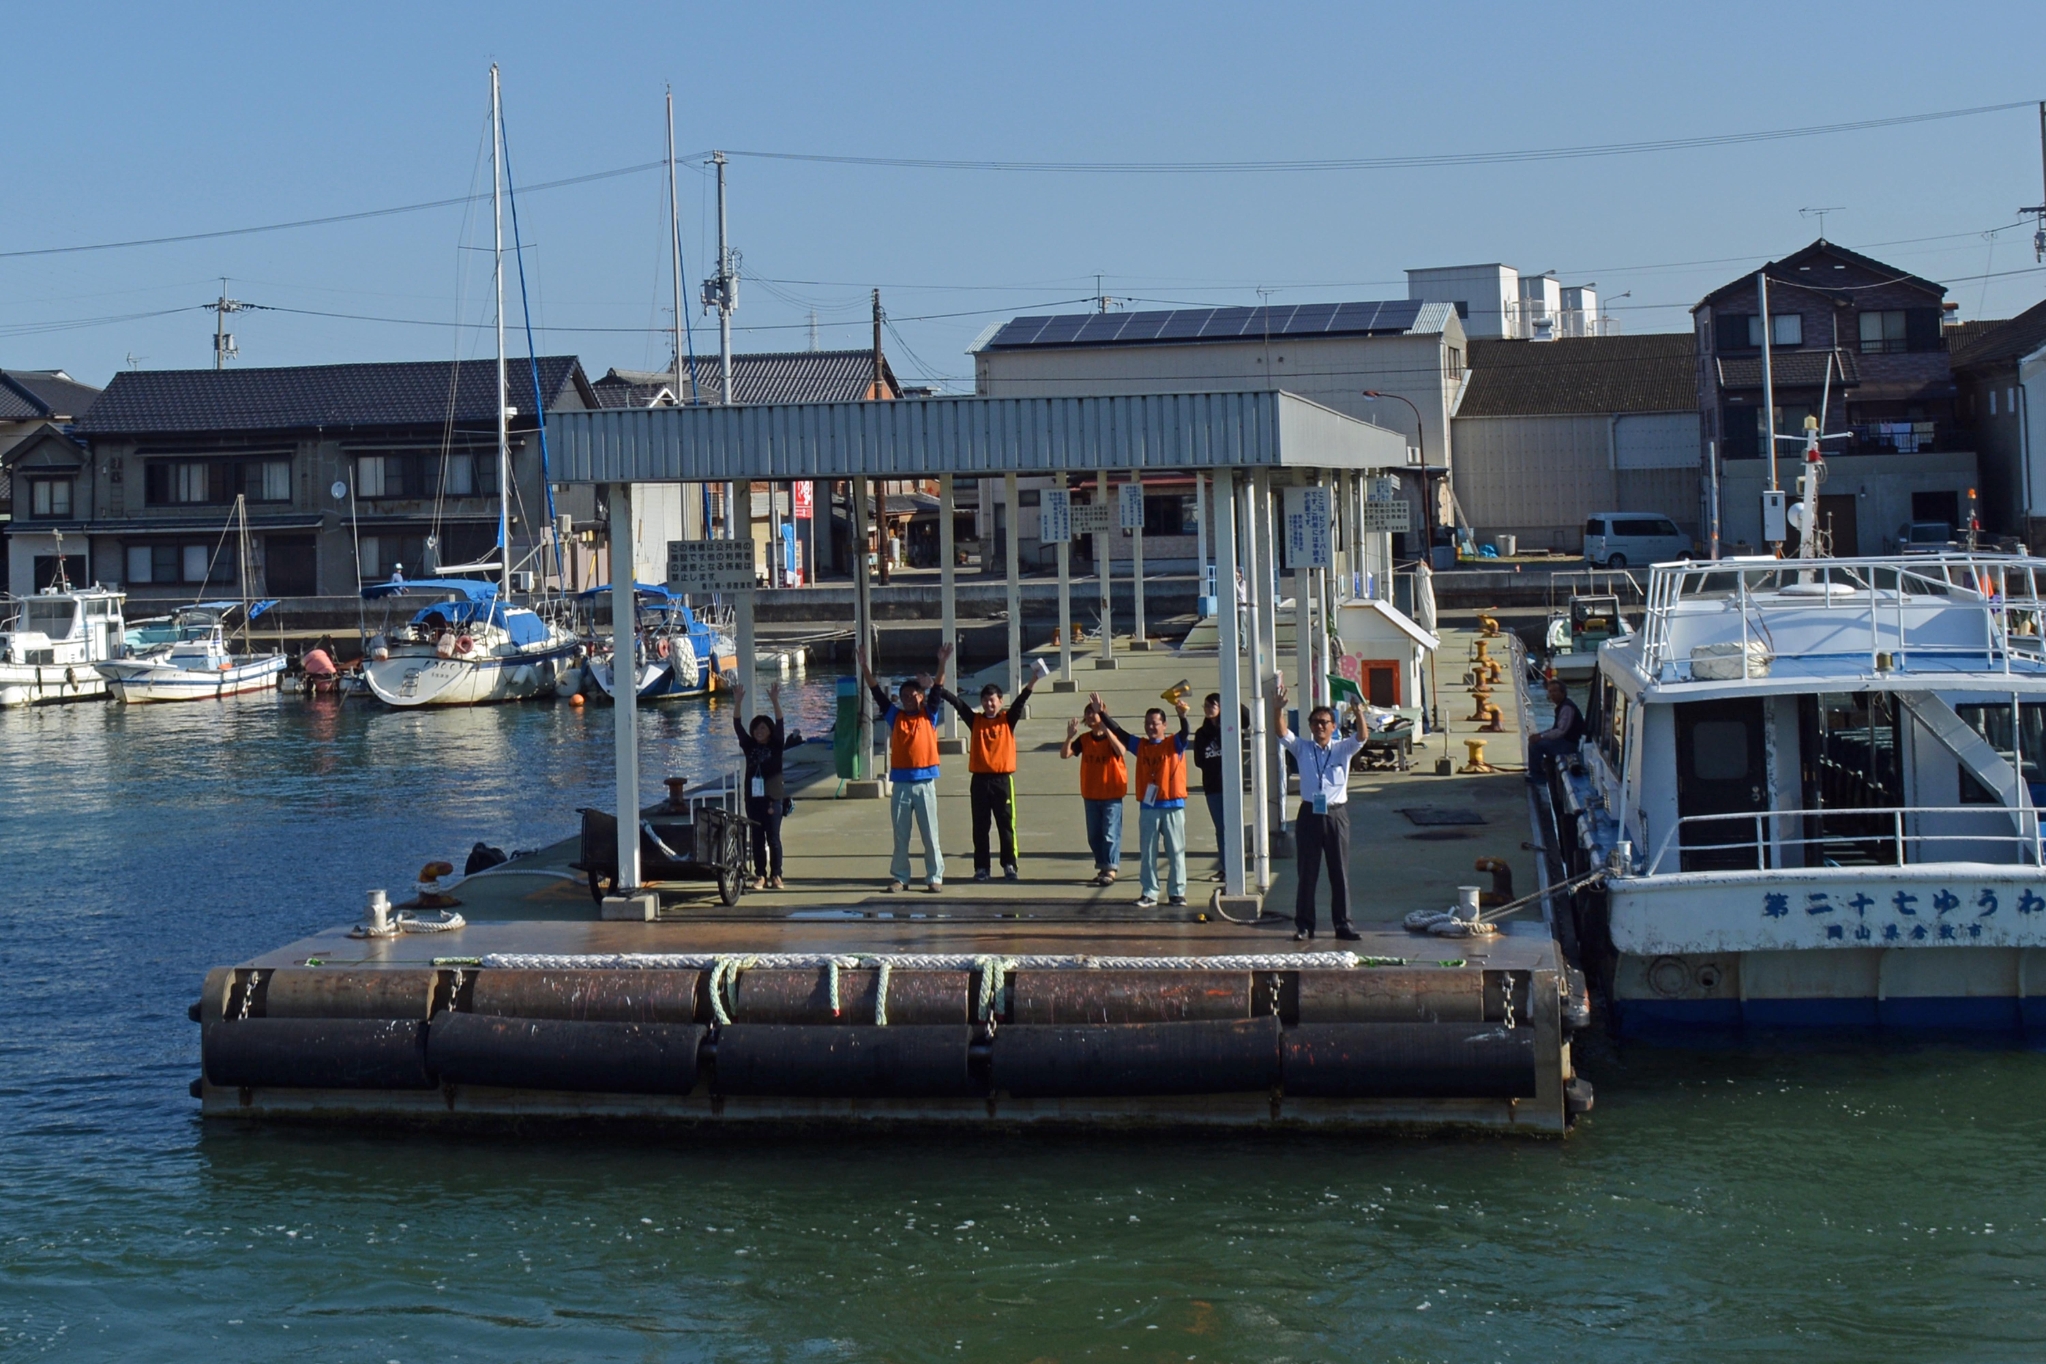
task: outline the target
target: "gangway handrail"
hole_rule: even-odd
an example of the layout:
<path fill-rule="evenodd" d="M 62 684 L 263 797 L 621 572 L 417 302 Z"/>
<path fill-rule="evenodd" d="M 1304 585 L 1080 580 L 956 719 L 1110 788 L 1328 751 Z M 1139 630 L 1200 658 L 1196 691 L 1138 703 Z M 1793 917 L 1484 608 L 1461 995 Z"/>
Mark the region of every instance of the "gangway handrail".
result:
<path fill-rule="evenodd" d="M 2046 851 L 2037 809 L 1980 804 L 1963 806 L 1828 807 L 1681 816 L 1662 836 L 1641 875 L 1661 875 L 1664 863 L 1673 848 L 1679 855 L 1688 852 L 1754 851 L 1757 870 L 1781 869 L 1783 848 L 1882 840 L 1894 844 L 1894 860 L 1879 866 L 1939 865 L 1922 857 L 1915 860 L 1906 857 L 1906 846 L 1946 842 L 2011 844 L 2020 855 L 2014 865 L 2046 866 Z M 1890 827 L 1886 832 L 1853 834 L 1838 832 L 1791 838 L 1764 822 L 1825 817 L 1889 817 Z M 1993 819 L 2005 829 L 1980 833 L 1929 833 L 1905 831 L 1905 816 L 1956 815 Z M 1754 839 L 1717 843 L 1682 843 L 1681 830 L 1686 826 L 1721 824 L 1752 819 Z"/>

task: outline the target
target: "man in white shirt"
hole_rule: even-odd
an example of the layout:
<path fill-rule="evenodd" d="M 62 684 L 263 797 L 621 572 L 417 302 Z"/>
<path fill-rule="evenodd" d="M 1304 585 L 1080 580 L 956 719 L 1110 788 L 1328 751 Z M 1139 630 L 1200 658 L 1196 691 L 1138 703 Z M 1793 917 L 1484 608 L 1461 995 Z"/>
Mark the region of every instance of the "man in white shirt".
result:
<path fill-rule="evenodd" d="M 1282 677 L 1274 678 L 1274 730 L 1281 748 L 1292 756 L 1299 775 L 1301 805 L 1294 824 L 1297 849 L 1296 941 L 1312 940 L 1315 929 L 1315 894 L 1324 860 L 1328 868 L 1331 922 L 1337 939 L 1356 941 L 1362 936 L 1351 926 L 1348 885 L 1349 833 L 1347 781 L 1351 761 L 1369 736 L 1368 719 L 1357 702 L 1352 702 L 1355 736 L 1336 738 L 1336 715 L 1329 706 L 1316 706 L 1307 714 L 1308 737 L 1292 734 L 1286 721 L 1287 690 Z"/>

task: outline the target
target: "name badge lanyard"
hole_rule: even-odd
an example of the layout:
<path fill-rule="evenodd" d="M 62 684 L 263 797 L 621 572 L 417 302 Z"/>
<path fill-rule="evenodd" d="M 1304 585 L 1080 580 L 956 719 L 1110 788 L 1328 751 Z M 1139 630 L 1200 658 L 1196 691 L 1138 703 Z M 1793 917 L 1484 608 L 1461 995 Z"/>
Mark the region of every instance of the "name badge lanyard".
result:
<path fill-rule="evenodd" d="M 1317 772 L 1316 790 L 1313 801 L 1314 812 L 1319 815 L 1327 815 L 1329 804 L 1326 780 L 1329 760 L 1333 758 L 1332 747 L 1326 751 L 1310 741 L 1308 746 L 1313 756 Z"/>

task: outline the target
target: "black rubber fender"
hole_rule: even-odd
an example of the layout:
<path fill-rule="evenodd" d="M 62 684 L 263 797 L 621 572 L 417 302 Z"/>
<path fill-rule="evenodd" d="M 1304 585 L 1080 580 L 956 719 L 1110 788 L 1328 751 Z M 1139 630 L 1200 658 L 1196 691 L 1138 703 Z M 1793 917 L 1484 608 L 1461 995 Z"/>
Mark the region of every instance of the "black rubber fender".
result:
<path fill-rule="evenodd" d="M 202 1036 L 202 1063 L 206 1078 L 215 1085 L 257 1088 L 384 1089 L 432 1089 L 438 1085 L 428 1065 L 427 1024 L 424 1019 L 283 1019 L 251 1018 L 204 1024 Z"/>
<path fill-rule="evenodd" d="M 1016 1097 L 1097 1097 L 1239 1093 L 1269 1090 L 1280 1078 L 1280 1021 L 1273 1015 L 1249 1019 L 1094 1025 L 1010 1025 L 998 1030 L 991 1051 L 993 1087 Z"/>
<path fill-rule="evenodd" d="M 519 1089 L 596 1093 L 687 1094 L 696 1087 L 704 1026 L 692 1024 L 570 1021 L 442 1012 L 432 1019 L 427 1036 L 428 1063 L 444 1082 Z"/>
<path fill-rule="evenodd" d="M 979 1097 L 983 1091 L 968 1066 L 973 1029 L 963 1025 L 858 1026 L 735 1024 L 720 1028 L 716 1044 L 715 1091 L 726 1095 L 858 1098 Z"/>
<path fill-rule="evenodd" d="M 1283 1077 L 1286 1096 L 1362 1098 L 1473 1097 L 1533 1097 L 1535 1092 L 1535 1029 L 1473 1023 L 1361 1023 L 1305 1025 L 1287 1031 L 1283 1045 Z"/>

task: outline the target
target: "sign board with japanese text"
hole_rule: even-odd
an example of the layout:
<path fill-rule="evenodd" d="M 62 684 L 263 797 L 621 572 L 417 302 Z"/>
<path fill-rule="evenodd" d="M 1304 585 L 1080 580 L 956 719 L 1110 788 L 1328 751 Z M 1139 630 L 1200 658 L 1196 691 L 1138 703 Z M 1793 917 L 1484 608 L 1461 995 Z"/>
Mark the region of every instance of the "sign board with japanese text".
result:
<path fill-rule="evenodd" d="M 1107 533 L 1116 529 L 1115 507 L 1100 503 L 1074 504 L 1070 507 L 1071 532 L 1075 535 Z"/>
<path fill-rule="evenodd" d="M 1284 490 L 1284 536 L 1286 565 L 1293 569 L 1324 569 L 1331 566 L 1332 515 L 1329 490 L 1323 487 L 1293 487 Z"/>
<path fill-rule="evenodd" d="M 1788 869 L 1759 880 L 1753 872 L 1691 878 L 1622 878 L 1610 882 L 1612 942 L 1623 953 L 1645 956 L 1786 949 L 1996 947 L 2046 946 L 2046 881 L 2031 867 L 1930 863 L 1842 875 L 1840 869 Z"/>
<path fill-rule="evenodd" d="M 1073 534 L 1073 509 L 1070 490 L 1062 488 L 1046 488 L 1040 494 L 1040 521 L 1039 542 L 1045 544 L 1065 544 L 1071 541 Z"/>
<path fill-rule="evenodd" d="M 1127 484 L 1119 485 L 1117 507 L 1119 528 L 1124 531 L 1141 533 L 1145 523 L 1143 489 L 1141 484 Z"/>
<path fill-rule="evenodd" d="M 756 586 L 755 542 L 748 540 L 692 540 L 668 542 L 667 588 L 675 593 L 720 593 L 752 590 Z"/>
<path fill-rule="evenodd" d="M 1406 533 L 1412 530 L 1411 504 L 1405 501 L 1367 502 L 1363 504 L 1360 526 L 1361 533 Z"/>
<path fill-rule="evenodd" d="M 800 520 L 812 519 L 814 514 L 814 481 L 798 481 L 793 484 L 793 518 Z"/>

